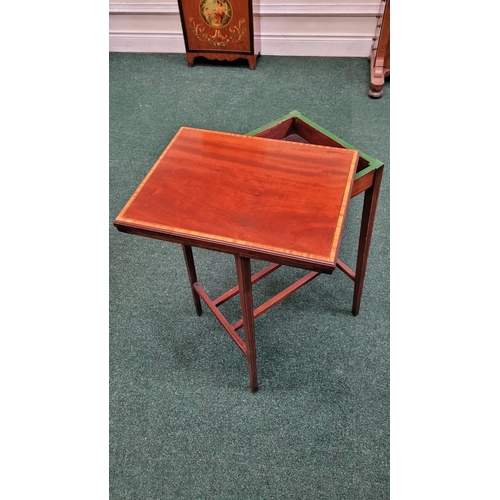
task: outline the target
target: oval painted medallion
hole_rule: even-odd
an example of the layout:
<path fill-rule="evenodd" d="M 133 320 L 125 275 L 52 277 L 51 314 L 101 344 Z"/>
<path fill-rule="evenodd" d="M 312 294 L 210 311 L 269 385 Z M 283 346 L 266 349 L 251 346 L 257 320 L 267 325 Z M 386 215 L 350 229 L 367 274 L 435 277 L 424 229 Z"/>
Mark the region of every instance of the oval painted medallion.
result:
<path fill-rule="evenodd" d="M 232 7 L 228 0 L 200 0 L 200 13 L 205 22 L 210 26 L 216 28 L 220 28 L 225 26 L 231 21 L 232 15 Z"/>

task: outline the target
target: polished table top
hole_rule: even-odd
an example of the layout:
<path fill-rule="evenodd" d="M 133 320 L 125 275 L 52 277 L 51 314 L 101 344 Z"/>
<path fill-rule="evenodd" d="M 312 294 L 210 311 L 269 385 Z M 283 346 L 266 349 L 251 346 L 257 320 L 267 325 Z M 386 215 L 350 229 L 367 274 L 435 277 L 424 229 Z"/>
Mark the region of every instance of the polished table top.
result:
<path fill-rule="evenodd" d="M 186 127 L 182 126 L 115 220 L 114 225 L 121 231 L 245 256 L 330 273 L 335 266 L 359 154 L 356 150 L 290 142 Z"/>

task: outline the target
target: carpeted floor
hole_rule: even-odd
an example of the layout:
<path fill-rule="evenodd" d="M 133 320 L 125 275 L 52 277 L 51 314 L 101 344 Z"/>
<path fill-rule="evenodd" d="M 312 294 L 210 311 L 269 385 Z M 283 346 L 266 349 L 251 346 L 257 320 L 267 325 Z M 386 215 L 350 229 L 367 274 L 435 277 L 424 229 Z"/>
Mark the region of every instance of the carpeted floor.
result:
<path fill-rule="evenodd" d="M 386 83 L 382 99 L 369 99 L 369 62 L 362 58 L 260 57 L 254 72 L 247 65 L 200 62 L 188 69 L 184 54 L 151 54 L 109 53 L 109 150 L 110 378 L 110 500 L 183 499 L 369 499 L 389 499 L 389 171 L 389 134 L 390 81 Z M 201 318 L 195 315 L 181 248 L 175 244 L 119 233 L 111 223 L 181 125 L 243 134 L 285 115 L 294 109 L 371 156 L 385 162 L 385 166 L 360 314 L 351 316 L 352 282 L 340 271 L 321 276 L 256 320 L 259 392 L 250 393 L 246 359 L 205 306 Z M 199 280 L 213 297 L 236 284 L 233 257 L 194 248 Z M 305 273 L 297 269 L 283 268 L 254 286 L 254 300 L 257 305 Z M 351 201 L 339 258 L 353 267 L 362 198 Z M 223 305 L 223 312 L 233 320 L 240 318 L 237 299 Z"/>

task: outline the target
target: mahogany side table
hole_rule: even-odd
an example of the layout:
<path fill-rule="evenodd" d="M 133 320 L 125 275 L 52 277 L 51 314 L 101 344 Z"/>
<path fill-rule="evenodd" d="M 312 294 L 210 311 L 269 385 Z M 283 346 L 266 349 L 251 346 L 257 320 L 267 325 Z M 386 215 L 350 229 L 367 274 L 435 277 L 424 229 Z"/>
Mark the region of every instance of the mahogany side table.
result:
<path fill-rule="evenodd" d="M 247 358 L 251 391 L 258 390 L 254 319 L 278 303 L 321 273 L 331 274 L 337 265 L 337 257 L 359 157 L 357 150 L 275 140 L 266 138 L 182 127 L 175 136 L 114 221 L 115 228 L 123 232 L 178 243 L 182 245 L 196 311 L 200 316 L 202 299 Z M 235 258 L 238 285 L 215 299 L 210 298 L 197 280 L 192 246 L 233 254 Z M 253 304 L 252 285 L 282 265 L 294 266 L 309 271 L 304 277 L 255 309 Z M 217 307 L 236 295 L 240 297 L 242 318 L 231 325 Z M 250 262 L 251 258 L 271 262 L 268 266 L 252 276 Z M 244 332 L 244 339 L 237 333 L 242 327 Z"/>

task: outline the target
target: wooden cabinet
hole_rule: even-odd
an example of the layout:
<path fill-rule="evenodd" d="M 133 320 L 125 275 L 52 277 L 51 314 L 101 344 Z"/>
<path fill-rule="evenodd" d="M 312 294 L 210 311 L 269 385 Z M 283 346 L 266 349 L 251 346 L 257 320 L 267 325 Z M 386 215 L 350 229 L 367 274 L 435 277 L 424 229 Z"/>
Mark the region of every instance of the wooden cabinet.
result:
<path fill-rule="evenodd" d="M 377 25 L 370 56 L 370 87 L 368 95 L 373 98 L 380 98 L 383 94 L 383 89 L 385 82 L 385 78 L 390 75 L 390 0 L 382 0 L 381 5 L 381 13 L 378 19 Z"/>
<path fill-rule="evenodd" d="M 180 14 L 185 44 L 188 66 L 193 67 L 195 58 L 200 56 L 213 60 L 224 60 L 233 61 L 240 58 L 247 59 L 250 69 L 256 69 L 256 60 L 260 50 L 256 47 L 254 34 L 258 25 L 258 21 L 253 13 L 253 4 L 251 0 L 178 0 Z"/>

